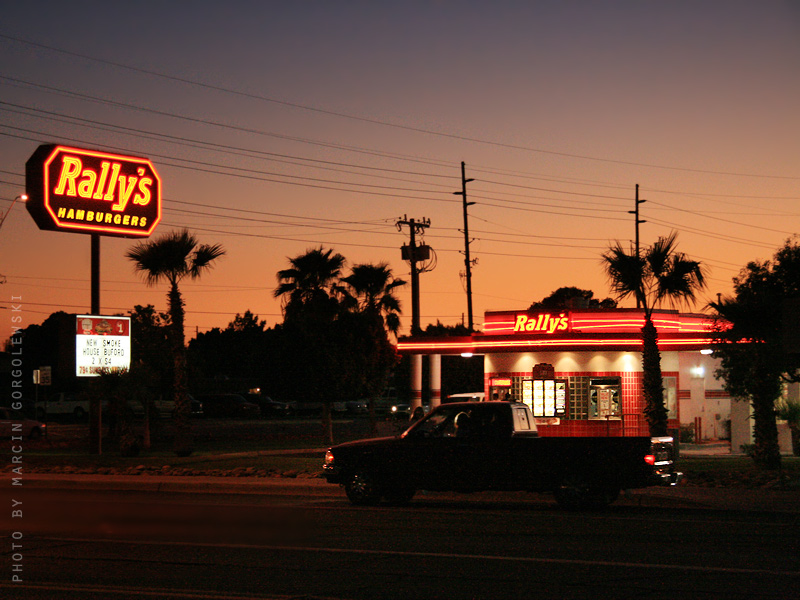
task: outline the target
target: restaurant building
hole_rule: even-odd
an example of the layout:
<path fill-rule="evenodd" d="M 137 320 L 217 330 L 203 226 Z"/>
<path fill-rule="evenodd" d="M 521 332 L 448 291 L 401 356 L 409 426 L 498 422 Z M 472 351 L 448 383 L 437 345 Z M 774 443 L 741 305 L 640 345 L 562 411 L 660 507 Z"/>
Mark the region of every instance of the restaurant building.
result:
<path fill-rule="evenodd" d="M 433 406 L 441 402 L 441 355 L 482 355 L 484 359 L 484 392 L 487 399 L 506 399 L 528 403 L 537 421 L 540 435 L 577 436 L 621 436 L 648 435 L 642 387 L 641 330 L 646 320 L 642 309 L 572 309 L 560 311 L 505 311 L 485 313 L 483 332 L 463 337 L 410 337 L 399 340 L 398 351 L 412 357 L 412 407 L 422 401 L 422 360 L 426 355 L 430 363 L 430 399 Z M 683 423 L 693 424 L 700 438 L 713 439 L 729 436 L 730 398 L 714 375 L 715 360 L 711 355 L 711 321 L 707 315 L 682 313 L 672 310 L 656 310 L 652 315 L 657 331 L 669 428 L 675 430 Z"/>

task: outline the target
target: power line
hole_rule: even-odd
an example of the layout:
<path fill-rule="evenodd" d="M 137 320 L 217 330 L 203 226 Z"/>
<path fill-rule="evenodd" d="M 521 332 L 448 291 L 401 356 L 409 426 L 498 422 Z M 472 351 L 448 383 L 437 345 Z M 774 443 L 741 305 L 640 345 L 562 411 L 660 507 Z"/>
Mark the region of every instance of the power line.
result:
<path fill-rule="evenodd" d="M 300 166 L 311 166 L 315 168 L 335 170 L 342 172 L 349 172 L 342 169 L 335 169 L 331 167 L 346 167 L 383 173 L 391 173 L 447 179 L 452 179 L 452 175 L 438 174 L 370 166 L 338 161 L 333 161 L 273 152 L 194 139 L 183 136 L 178 136 L 99 121 L 95 119 L 88 119 L 57 112 L 34 108 L 8 102 L 0 101 L 0 105 L 12 106 L 23 109 L 19 111 L 6 108 L 0 108 L 5 111 L 41 119 L 45 119 L 107 131 L 121 132 L 132 136 L 168 142 L 184 146 L 223 152 L 234 155 L 258 158 Z M 32 115 L 30 112 L 41 113 L 46 116 Z M 357 173 L 363 175 L 369 173 Z"/>
<path fill-rule="evenodd" d="M 729 172 L 670 166 L 606 158 L 548 150 L 443 132 L 405 125 L 368 117 L 359 116 L 282 100 L 226 87 L 163 73 L 67 50 L 0 33 L 2 38 L 63 54 L 180 83 L 248 98 L 315 113 L 393 128 L 433 136 L 523 151 L 610 164 L 619 164 L 665 170 L 745 177 L 796 180 L 800 177 Z M 39 85 L 29 82 L 24 82 L 30 85 Z"/>

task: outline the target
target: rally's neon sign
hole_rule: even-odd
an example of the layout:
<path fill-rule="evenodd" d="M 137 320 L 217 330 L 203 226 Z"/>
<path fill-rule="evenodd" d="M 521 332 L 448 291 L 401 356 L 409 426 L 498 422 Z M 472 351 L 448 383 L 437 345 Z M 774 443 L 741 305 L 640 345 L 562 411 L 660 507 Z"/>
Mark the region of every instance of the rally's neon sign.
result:
<path fill-rule="evenodd" d="M 538 332 L 552 334 L 558 331 L 566 331 L 569 327 L 569 319 L 566 313 L 561 313 L 557 316 L 553 316 L 548 313 L 542 313 L 537 315 L 517 314 L 513 331 L 516 332 Z"/>
<path fill-rule="evenodd" d="M 28 209 L 40 228 L 109 235 L 145 237 L 150 235 L 161 218 L 161 181 L 152 163 L 147 159 L 63 146 L 45 145 L 38 148 L 27 164 Z"/>
<path fill-rule="evenodd" d="M 74 156 L 64 156 L 61 161 L 61 169 L 53 194 L 112 202 L 110 208 L 115 211 L 124 211 L 133 194 L 133 204 L 146 206 L 151 201 L 154 178 L 146 175 L 146 169 L 142 166 L 136 167 L 136 175 L 120 175 L 123 163 L 104 160 L 100 161 L 100 174 L 90 168 L 85 168 L 80 157 Z M 47 164 L 54 159 L 50 159 Z"/>

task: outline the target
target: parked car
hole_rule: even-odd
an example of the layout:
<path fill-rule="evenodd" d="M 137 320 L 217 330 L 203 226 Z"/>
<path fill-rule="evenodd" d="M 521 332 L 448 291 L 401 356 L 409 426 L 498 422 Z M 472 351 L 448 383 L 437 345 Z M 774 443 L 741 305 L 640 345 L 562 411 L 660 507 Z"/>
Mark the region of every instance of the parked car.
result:
<path fill-rule="evenodd" d="M 396 404 L 391 407 L 390 416 L 391 420 L 410 420 L 412 415 L 411 405 L 407 404 Z M 423 416 L 430 412 L 430 405 L 422 405 Z"/>
<path fill-rule="evenodd" d="M 190 405 L 190 413 L 192 417 L 204 417 L 204 412 L 203 405 L 202 401 L 197 399 L 189 393 Z"/>
<path fill-rule="evenodd" d="M 241 394 L 209 394 L 207 395 L 198 395 L 197 398 L 202 404 L 202 408 L 204 416 L 212 418 L 258 418 L 261 414 L 260 408 L 257 404 L 247 401 Z"/>
<path fill-rule="evenodd" d="M 321 414 L 323 409 L 323 403 L 317 402 L 294 401 L 289 403 L 292 409 L 296 414 L 301 415 L 308 416 Z"/>
<path fill-rule="evenodd" d="M 411 409 L 409 404 L 396 404 L 391 406 L 390 413 L 390 418 L 393 420 L 407 420 L 410 419 Z"/>
<path fill-rule="evenodd" d="M 292 407 L 289 403 L 277 401 L 268 396 L 256 395 L 246 395 L 246 399 L 258 405 L 260 409 L 262 418 L 284 418 L 289 416 L 294 413 Z"/>
<path fill-rule="evenodd" d="M 368 405 L 366 401 L 360 400 L 353 401 L 349 401 L 345 402 L 346 413 L 357 415 L 358 414 L 366 414 L 368 411 Z"/>
<path fill-rule="evenodd" d="M 448 395 L 444 400 L 443 398 L 442 403 L 463 402 L 481 402 L 485 401 L 485 392 L 472 392 L 470 393 L 459 393 Z"/>
<path fill-rule="evenodd" d="M 9 438 L 13 436 L 20 436 L 31 439 L 38 439 L 44 434 L 46 427 L 44 423 L 25 417 L 20 411 L 7 407 L 0 407 L 0 437 L 5 438 Z"/>
<path fill-rule="evenodd" d="M 171 396 L 167 397 L 160 395 L 152 401 L 151 410 L 151 415 L 155 415 L 163 419 L 170 418 L 174 412 L 175 405 L 174 400 Z M 128 403 L 128 406 L 135 416 L 139 417 L 143 417 L 145 413 L 145 407 L 141 402 L 133 401 Z"/>

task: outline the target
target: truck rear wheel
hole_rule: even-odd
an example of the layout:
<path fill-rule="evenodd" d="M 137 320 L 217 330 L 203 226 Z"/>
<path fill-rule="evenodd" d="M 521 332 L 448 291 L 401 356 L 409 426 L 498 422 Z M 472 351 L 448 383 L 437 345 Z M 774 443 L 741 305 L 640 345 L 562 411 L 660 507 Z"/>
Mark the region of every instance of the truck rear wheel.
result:
<path fill-rule="evenodd" d="M 379 503 L 382 493 L 374 477 L 369 471 L 364 470 L 360 470 L 353 473 L 344 484 L 346 494 L 351 503 L 355 505 L 375 505 Z"/>

